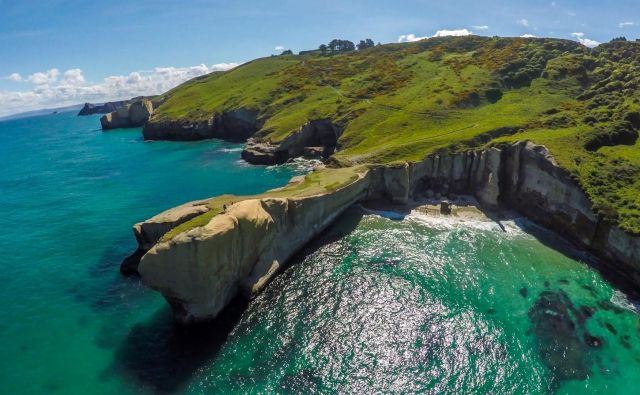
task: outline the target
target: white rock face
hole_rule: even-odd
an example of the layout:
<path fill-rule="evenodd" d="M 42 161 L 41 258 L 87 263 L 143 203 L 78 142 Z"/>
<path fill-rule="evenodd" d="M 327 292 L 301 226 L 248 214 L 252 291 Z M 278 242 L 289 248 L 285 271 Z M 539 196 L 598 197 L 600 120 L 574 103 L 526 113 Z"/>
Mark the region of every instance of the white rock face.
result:
<path fill-rule="evenodd" d="M 214 318 L 239 291 L 250 296 L 260 291 L 285 262 L 311 239 L 333 222 L 336 217 L 351 205 L 366 196 L 370 180 L 364 173 L 358 180 L 330 194 L 301 198 L 283 199 L 271 198 L 246 200 L 232 205 L 225 213 L 215 216 L 206 226 L 193 229 L 179 235 L 169 242 L 156 244 L 140 261 L 138 269 L 144 283 L 161 292 L 173 308 L 176 319 L 182 324 Z"/>

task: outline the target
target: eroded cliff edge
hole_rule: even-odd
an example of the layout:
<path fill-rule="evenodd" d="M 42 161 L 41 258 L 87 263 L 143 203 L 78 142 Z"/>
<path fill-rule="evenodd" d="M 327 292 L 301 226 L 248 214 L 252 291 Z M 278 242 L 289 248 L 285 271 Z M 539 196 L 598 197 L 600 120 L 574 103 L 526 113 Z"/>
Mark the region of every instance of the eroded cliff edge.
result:
<path fill-rule="evenodd" d="M 212 319 L 239 292 L 249 295 L 259 292 L 285 262 L 311 239 L 329 225 L 344 210 L 356 202 L 371 199 L 386 198 L 398 203 L 405 203 L 422 195 L 437 193 L 444 195 L 451 193 L 475 195 L 482 205 L 494 209 L 503 207 L 515 209 L 534 221 L 555 231 L 604 259 L 611 269 L 621 272 L 638 287 L 640 283 L 640 238 L 625 233 L 616 226 L 601 220 L 593 213 L 591 202 L 567 171 L 558 166 L 545 147 L 528 142 L 519 142 L 512 145 L 454 154 L 431 155 L 418 162 L 330 170 L 326 169 L 323 177 L 331 178 L 331 172 L 342 172 L 339 181 L 326 181 L 324 187 L 305 194 L 305 189 L 316 183 L 297 180 L 292 186 L 253 198 L 226 198 L 214 204 L 204 201 L 185 204 L 133 227 L 139 243 L 138 256 L 142 257 L 138 267 L 136 255 L 129 258 L 128 271 L 138 270 L 145 284 L 161 292 L 171 306 L 178 321 L 184 323 Z"/>

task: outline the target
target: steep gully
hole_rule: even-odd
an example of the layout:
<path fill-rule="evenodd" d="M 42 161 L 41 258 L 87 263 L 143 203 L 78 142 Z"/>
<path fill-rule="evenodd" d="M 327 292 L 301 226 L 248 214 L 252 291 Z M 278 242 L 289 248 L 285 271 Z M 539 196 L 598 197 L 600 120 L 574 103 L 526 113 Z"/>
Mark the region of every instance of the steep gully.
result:
<path fill-rule="evenodd" d="M 169 241 L 159 241 L 167 231 L 209 210 L 205 202 L 193 202 L 168 210 L 133 227 L 139 247 L 122 265 L 123 273 L 139 272 L 144 283 L 160 292 L 171 306 L 177 321 L 185 324 L 214 318 L 238 292 L 250 297 L 260 291 L 294 253 L 333 222 L 336 217 L 354 203 L 372 199 L 387 199 L 397 203 L 406 203 L 434 190 L 445 196 L 450 193 L 474 195 L 483 207 L 490 209 L 507 208 L 516 210 L 535 222 L 565 236 L 579 246 L 603 259 L 607 270 L 618 273 L 636 289 L 640 283 L 640 238 L 627 234 L 616 226 L 600 220 L 591 208 L 591 202 L 567 171 L 559 167 L 545 147 L 528 142 L 519 142 L 512 145 L 449 155 L 430 155 L 421 161 L 392 166 L 371 166 L 362 168 L 354 181 L 329 193 L 307 197 L 250 199 L 231 205 L 226 211 L 215 216 L 208 224 L 181 233 Z M 207 138 L 248 139 L 242 157 L 253 163 L 279 163 L 308 152 L 310 146 L 326 155 L 334 150 L 340 129 L 325 120 L 310 122 L 278 145 L 261 142 L 259 136 L 249 137 L 259 128 L 254 111 L 240 110 L 214 117 L 203 123 L 147 123 L 143 131 L 145 139 L 193 140 Z"/>

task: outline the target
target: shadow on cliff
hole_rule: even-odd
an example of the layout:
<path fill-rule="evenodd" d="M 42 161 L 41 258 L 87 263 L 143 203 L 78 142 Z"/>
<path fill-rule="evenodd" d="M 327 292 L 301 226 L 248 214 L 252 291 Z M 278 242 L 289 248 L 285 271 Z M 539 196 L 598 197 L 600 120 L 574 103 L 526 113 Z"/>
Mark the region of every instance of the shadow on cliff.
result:
<path fill-rule="evenodd" d="M 578 247 L 570 241 L 560 235 L 529 220 L 523 217 L 515 218 L 516 225 L 546 246 L 555 250 L 570 258 L 584 263 L 598 272 L 605 280 L 624 293 L 630 298 L 635 301 L 640 301 L 640 293 L 631 279 L 622 272 L 613 270 L 611 264 L 607 264 L 594 255 Z"/>
<path fill-rule="evenodd" d="M 211 361 L 222 347 L 231 332 L 236 326 L 245 310 L 248 303 L 244 298 L 236 298 L 213 321 L 189 326 L 181 326 L 175 323 L 168 307 L 161 309 L 148 321 L 134 326 L 116 351 L 113 364 L 108 373 L 122 374 L 142 389 L 149 390 L 153 393 L 172 393 L 177 391 L 191 378 L 194 373 Z"/>
<path fill-rule="evenodd" d="M 300 251 L 293 256 L 285 266 L 282 271 L 301 262 L 307 257 L 323 247 L 335 242 L 347 236 L 354 231 L 366 213 L 362 206 L 357 205 L 353 205 L 340 215 L 338 219 L 333 223 L 319 235 L 306 244 Z"/>

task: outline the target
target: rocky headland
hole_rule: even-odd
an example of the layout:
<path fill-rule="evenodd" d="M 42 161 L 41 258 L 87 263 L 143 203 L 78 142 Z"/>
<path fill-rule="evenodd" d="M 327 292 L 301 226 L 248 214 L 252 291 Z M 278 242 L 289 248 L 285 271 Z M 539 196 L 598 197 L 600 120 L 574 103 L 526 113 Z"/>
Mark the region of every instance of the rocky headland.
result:
<path fill-rule="evenodd" d="M 547 227 L 603 259 L 611 270 L 622 272 L 636 285 L 640 284 L 640 238 L 627 234 L 616 226 L 600 219 L 592 210 L 592 204 L 581 189 L 566 171 L 559 167 L 546 148 L 529 142 L 519 142 L 512 145 L 455 154 L 429 155 L 423 161 L 384 166 L 369 165 L 352 169 L 354 177 L 333 190 L 301 197 L 269 197 L 246 198 L 234 203 L 198 226 L 188 227 L 169 238 L 162 238 L 169 230 L 209 211 L 204 202 L 189 203 L 161 214 L 133 227 L 139 246 L 137 253 L 127 261 L 127 272 L 137 271 L 145 284 L 161 292 L 171 306 L 178 322 L 187 323 L 211 319 L 239 292 L 249 297 L 260 291 L 294 253 L 325 228 L 342 212 L 354 203 L 370 200 L 386 199 L 396 204 L 405 204 L 421 198 L 454 194 L 467 194 L 475 196 L 482 206 L 489 210 L 514 209 L 539 224 Z M 135 257 L 141 257 L 138 267 Z"/>

